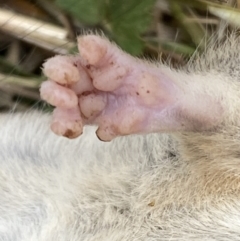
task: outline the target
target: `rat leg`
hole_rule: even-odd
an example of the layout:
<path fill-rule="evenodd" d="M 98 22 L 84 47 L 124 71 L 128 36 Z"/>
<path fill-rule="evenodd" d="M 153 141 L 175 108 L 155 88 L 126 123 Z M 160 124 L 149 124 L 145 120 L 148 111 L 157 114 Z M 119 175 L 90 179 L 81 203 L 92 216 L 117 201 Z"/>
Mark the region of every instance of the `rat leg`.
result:
<path fill-rule="evenodd" d="M 218 114 L 221 109 L 219 103 L 207 94 L 204 88 L 204 83 L 199 82 L 199 85 L 194 89 L 195 81 L 191 81 L 191 78 L 197 79 L 197 76 L 190 76 L 181 72 L 176 72 L 165 66 L 157 66 L 134 58 L 125 53 L 105 39 L 98 36 L 90 35 L 79 37 L 78 42 L 80 56 L 71 57 L 57 56 L 49 60 L 45 63 L 43 71 L 49 80 L 42 85 L 41 90 L 41 95 L 44 100 L 57 107 L 56 113 L 61 112 L 61 118 L 54 117 L 54 123 L 61 122 L 57 128 L 52 128 L 56 134 L 69 136 L 69 132 L 74 138 L 82 132 L 82 126 L 86 124 L 93 124 L 98 126 L 97 135 L 101 140 L 108 141 L 119 135 L 127 135 L 137 133 L 142 133 L 166 131 L 200 131 L 211 127 L 217 122 L 214 114 Z M 70 113 L 75 113 L 73 118 L 69 118 Z M 77 108 L 79 108 L 79 114 L 76 116 Z M 78 124 L 77 133 L 76 130 L 76 122 Z M 64 126 L 64 121 L 69 124 Z M 78 101 L 77 107 L 76 97 Z"/>

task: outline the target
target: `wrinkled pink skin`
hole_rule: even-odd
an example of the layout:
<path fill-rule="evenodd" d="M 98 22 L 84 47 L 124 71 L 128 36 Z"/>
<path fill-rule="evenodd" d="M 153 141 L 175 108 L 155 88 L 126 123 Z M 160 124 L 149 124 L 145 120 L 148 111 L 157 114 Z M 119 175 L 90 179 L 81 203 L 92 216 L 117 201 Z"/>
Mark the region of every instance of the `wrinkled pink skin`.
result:
<path fill-rule="evenodd" d="M 195 128 L 193 124 L 187 123 L 187 119 L 192 119 L 181 117 L 188 115 L 188 109 L 192 114 L 193 118 L 201 119 L 201 116 L 197 116 L 202 111 L 196 110 L 196 115 L 194 113 L 195 106 L 191 108 L 192 98 L 189 100 L 185 97 L 186 89 L 180 88 L 177 83 L 178 74 L 175 79 L 173 71 L 164 66 L 160 67 L 137 59 L 125 53 L 106 39 L 99 36 L 91 35 L 87 35 L 78 38 L 79 55 L 75 56 L 57 56 L 50 59 L 44 64 L 43 72 L 49 79 L 41 85 L 41 97 L 50 104 L 56 107 L 53 114 L 53 118 L 51 128 L 56 134 L 72 138 L 79 136 L 83 131 L 83 126 L 87 124 L 97 125 L 98 127 L 96 134 L 102 141 L 109 141 L 118 136 L 139 133 L 145 133 L 163 131 L 171 131 L 190 128 Z M 204 98 L 202 101 L 204 106 Z"/>

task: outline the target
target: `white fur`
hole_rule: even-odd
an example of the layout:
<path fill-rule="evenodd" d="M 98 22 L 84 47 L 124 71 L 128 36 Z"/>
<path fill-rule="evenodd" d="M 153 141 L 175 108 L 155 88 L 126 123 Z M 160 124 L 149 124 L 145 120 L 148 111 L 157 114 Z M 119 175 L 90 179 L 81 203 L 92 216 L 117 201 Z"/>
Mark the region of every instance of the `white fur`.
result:
<path fill-rule="evenodd" d="M 207 190 L 207 184 L 196 175 L 191 171 L 191 166 L 179 157 L 174 142 L 166 135 L 153 134 L 144 136 L 136 136 L 119 138 L 110 143 L 103 143 L 97 140 L 94 134 L 94 127 L 87 128 L 82 137 L 76 140 L 70 140 L 55 136 L 48 129 L 49 120 L 48 116 L 35 113 L 23 115 L 15 115 L 2 119 L 0 133 L 0 240 L 45 240 L 82 240 L 107 240 L 111 241 L 120 240 L 240 240 L 240 205 L 238 192 L 223 190 L 219 193 Z"/>

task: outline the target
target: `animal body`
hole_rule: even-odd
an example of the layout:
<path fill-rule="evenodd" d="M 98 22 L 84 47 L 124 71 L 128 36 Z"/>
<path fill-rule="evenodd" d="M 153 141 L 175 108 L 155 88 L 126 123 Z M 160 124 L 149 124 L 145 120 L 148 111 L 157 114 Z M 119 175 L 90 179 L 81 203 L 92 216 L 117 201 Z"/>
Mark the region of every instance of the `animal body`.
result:
<path fill-rule="evenodd" d="M 220 47 L 211 45 L 203 56 L 197 57 L 182 69 L 175 70 L 161 64 L 151 63 L 136 59 L 123 52 L 104 38 L 92 35 L 86 35 L 78 39 L 80 56 L 58 56 L 48 60 L 44 65 L 44 72 L 48 79 L 41 87 L 41 97 L 56 107 L 53 116 L 36 112 L 30 113 L 2 115 L 0 119 L 0 241 L 46 241 L 50 240 L 75 241 L 117 241 L 198 240 L 221 241 L 240 240 L 240 79 L 240 40 L 233 35 Z"/>

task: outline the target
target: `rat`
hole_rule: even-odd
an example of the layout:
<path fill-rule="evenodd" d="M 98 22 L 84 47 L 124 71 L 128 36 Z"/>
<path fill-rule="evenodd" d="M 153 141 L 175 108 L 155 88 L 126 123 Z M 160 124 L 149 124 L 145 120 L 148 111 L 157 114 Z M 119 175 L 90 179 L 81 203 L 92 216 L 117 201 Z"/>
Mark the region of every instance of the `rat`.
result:
<path fill-rule="evenodd" d="M 102 36 L 90 34 L 78 37 L 79 55 L 56 56 L 47 60 L 42 67 L 47 79 L 40 87 L 41 98 L 55 107 L 53 114 L 30 111 L 26 113 L 0 115 L 0 240 L 7 241 L 29 240 L 36 241 L 60 240 L 65 241 L 103 241 L 142 240 L 146 241 L 165 240 L 226 240 L 240 240 L 240 117 L 240 84 L 239 80 L 240 64 L 240 40 L 234 33 L 221 45 L 213 44 L 201 55 L 196 55 L 186 66 L 176 69 L 159 62 L 152 62 L 132 57 Z"/>

